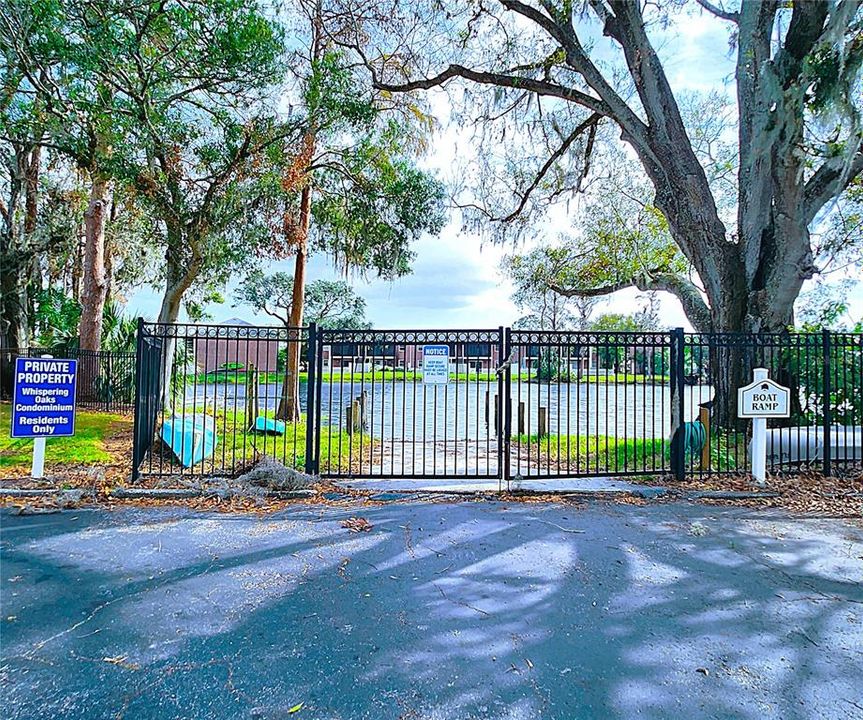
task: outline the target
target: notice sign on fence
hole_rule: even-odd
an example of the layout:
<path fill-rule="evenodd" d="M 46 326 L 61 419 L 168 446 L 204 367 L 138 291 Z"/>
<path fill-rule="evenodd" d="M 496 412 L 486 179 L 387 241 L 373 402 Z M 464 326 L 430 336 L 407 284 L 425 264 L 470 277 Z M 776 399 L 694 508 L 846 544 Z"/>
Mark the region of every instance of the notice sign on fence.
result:
<path fill-rule="evenodd" d="M 790 392 L 788 388 L 781 385 L 770 379 L 759 379 L 738 390 L 738 416 L 742 418 L 767 418 L 790 417 Z"/>
<path fill-rule="evenodd" d="M 449 347 L 446 345 L 423 345 L 422 366 L 423 384 L 447 384 L 449 381 Z"/>
<path fill-rule="evenodd" d="M 23 438 L 74 436 L 77 360 L 46 358 L 20 358 L 16 358 L 12 415 L 12 437 Z"/>

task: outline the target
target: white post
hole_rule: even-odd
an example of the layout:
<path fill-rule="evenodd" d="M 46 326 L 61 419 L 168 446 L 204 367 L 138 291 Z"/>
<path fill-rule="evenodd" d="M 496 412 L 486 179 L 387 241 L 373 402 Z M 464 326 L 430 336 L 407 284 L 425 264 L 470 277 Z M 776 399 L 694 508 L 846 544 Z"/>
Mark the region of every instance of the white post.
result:
<path fill-rule="evenodd" d="M 43 436 L 34 438 L 33 445 L 33 453 L 31 473 L 32 478 L 42 478 L 44 475 L 44 464 L 46 444 L 46 438 Z"/>
<path fill-rule="evenodd" d="M 766 481 L 766 440 L 767 420 L 763 417 L 753 419 L 752 438 L 752 455 L 751 460 L 752 470 L 752 474 L 758 486 L 763 487 Z M 768 370 L 764 368 L 756 368 L 752 371 L 755 382 L 768 379 Z"/>
<path fill-rule="evenodd" d="M 44 477 L 44 465 L 46 445 L 46 438 L 43 436 L 34 438 L 33 447 L 33 453 L 31 471 L 31 477 L 35 479 Z M 46 354 L 40 357 L 49 359 L 54 356 Z"/>

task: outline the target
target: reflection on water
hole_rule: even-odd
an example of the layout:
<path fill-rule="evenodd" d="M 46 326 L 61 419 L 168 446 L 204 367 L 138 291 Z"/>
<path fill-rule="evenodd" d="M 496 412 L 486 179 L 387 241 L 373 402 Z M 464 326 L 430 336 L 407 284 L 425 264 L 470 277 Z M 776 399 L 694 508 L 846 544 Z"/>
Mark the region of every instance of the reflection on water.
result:
<path fill-rule="evenodd" d="M 376 438 L 436 442 L 458 439 L 483 441 L 494 436 L 494 411 L 497 400 L 497 383 L 483 381 L 464 381 L 428 386 L 419 382 L 357 381 L 340 383 L 323 383 L 321 391 L 321 414 L 323 426 L 342 427 L 350 401 L 365 392 L 367 430 Z M 513 433 L 537 434 L 541 408 L 547 412 L 548 433 L 558 435 L 607 435 L 623 438 L 668 438 L 671 425 L 671 398 L 668 384 L 617 384 L 591 383 L 566 384 L 521 382 L 511 385 Z M 199 411 L 242 411 L 245 406 L 245 384 L 240 383 L 187 387 L 186 404 L 194 402 Z M 698 405 L 713 398 L 712 386 L 686 386 L 684 393 L 684 413 L 686 421 L 697 419 Z M 260 383 L 258 390 L 260 411 L 274 411 L 280 398 L 281 383 Z M 306 410 L 306 384 L 302 383 L 300 389 L 301 409 Z"/>

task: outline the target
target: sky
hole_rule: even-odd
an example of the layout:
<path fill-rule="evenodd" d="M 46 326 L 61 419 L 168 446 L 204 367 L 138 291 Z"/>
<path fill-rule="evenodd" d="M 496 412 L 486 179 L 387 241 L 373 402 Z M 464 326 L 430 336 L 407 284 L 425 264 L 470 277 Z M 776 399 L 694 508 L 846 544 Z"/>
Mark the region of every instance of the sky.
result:
<path fill-rule="evenodd" d="M 412 248 L 417 254 L 412 274 L 391 282 L 373 278 L 349 277 L 355 289 L 367 301 L 367 316 L 375 328 L 409 329 L 492 328 L 511 324 L 524 314 L 511 301 L 512 286 L 499 269 L 502 256 L 530 248 L 492 245 L 477 235 L 463 232 L 457 210 L 453 210 L 448 224 L 438 237 L 423 236 Z M 706 91 L 723 88 L 732 93 L 733 62 L 729 55 L 728 34 L 724 23 L 704 14 L 693 14 L 668 30 L 659 50 L 674 91 Z M 448 101 L 445 92 L 431 97 L 432 109 L 441 126 L 422 165 L 435 172 L 445 181 L 453 176 L 457 156 L 471 151 L 459 145 L 459 129 L 448 122 Z M 233 295 L 242 278 L 233 278 L 225 293 L 226 303 L 208 305 L 207 312 L 214 323 L 236 318 L 260 324 L 272 324 L 273 318 L 236 304 Z M 632 313 L 647 301 L 633 288 L 616 293 L 597 305 L 593 316 L 608 312 Z M 129 314 L 153 318 L 158 314 L 160 293 L 152 288 L 141 288 L 128 298 Z M 679 302 L 668 294 L 659 293 L 659 315 L 662 326 L 690 328 Z M 308 280 L 340 277 L 326 257 L 317 256 L 310 260 Z M 549 218 L 547 233 L 548 241 L 570 230 L 572 218 L 555 211 Z M 858 285 L 850 297 L 852 318 L 863 316 L 863 286 Z M 293 258 L 264 267 L 264 272 L 293 271 Z"/>

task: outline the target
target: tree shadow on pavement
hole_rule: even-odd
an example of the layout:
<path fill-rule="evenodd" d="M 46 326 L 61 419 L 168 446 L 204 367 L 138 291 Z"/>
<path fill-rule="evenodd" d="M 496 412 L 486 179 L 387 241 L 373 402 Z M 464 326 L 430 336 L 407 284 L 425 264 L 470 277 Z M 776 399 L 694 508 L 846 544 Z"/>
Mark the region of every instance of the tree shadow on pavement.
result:
<path fill-rule="evenodd" d="M 3 518 L 2 588 L 4 621 L 2 679 L 8 717 L 259 718 L 846 718 L 863 716 L 858 683 L 863 674 L 863 532 L 849 523 L 689 505 L 651 506 L 416 502 L 333 509 L 304 508 L 265 518 L 188 515 L 180 512 L 88 513 L 58 522 Z M 351 533 L 340 525 L 351 515 L 362 515 L 373 525 L 368 533 Z"/>

